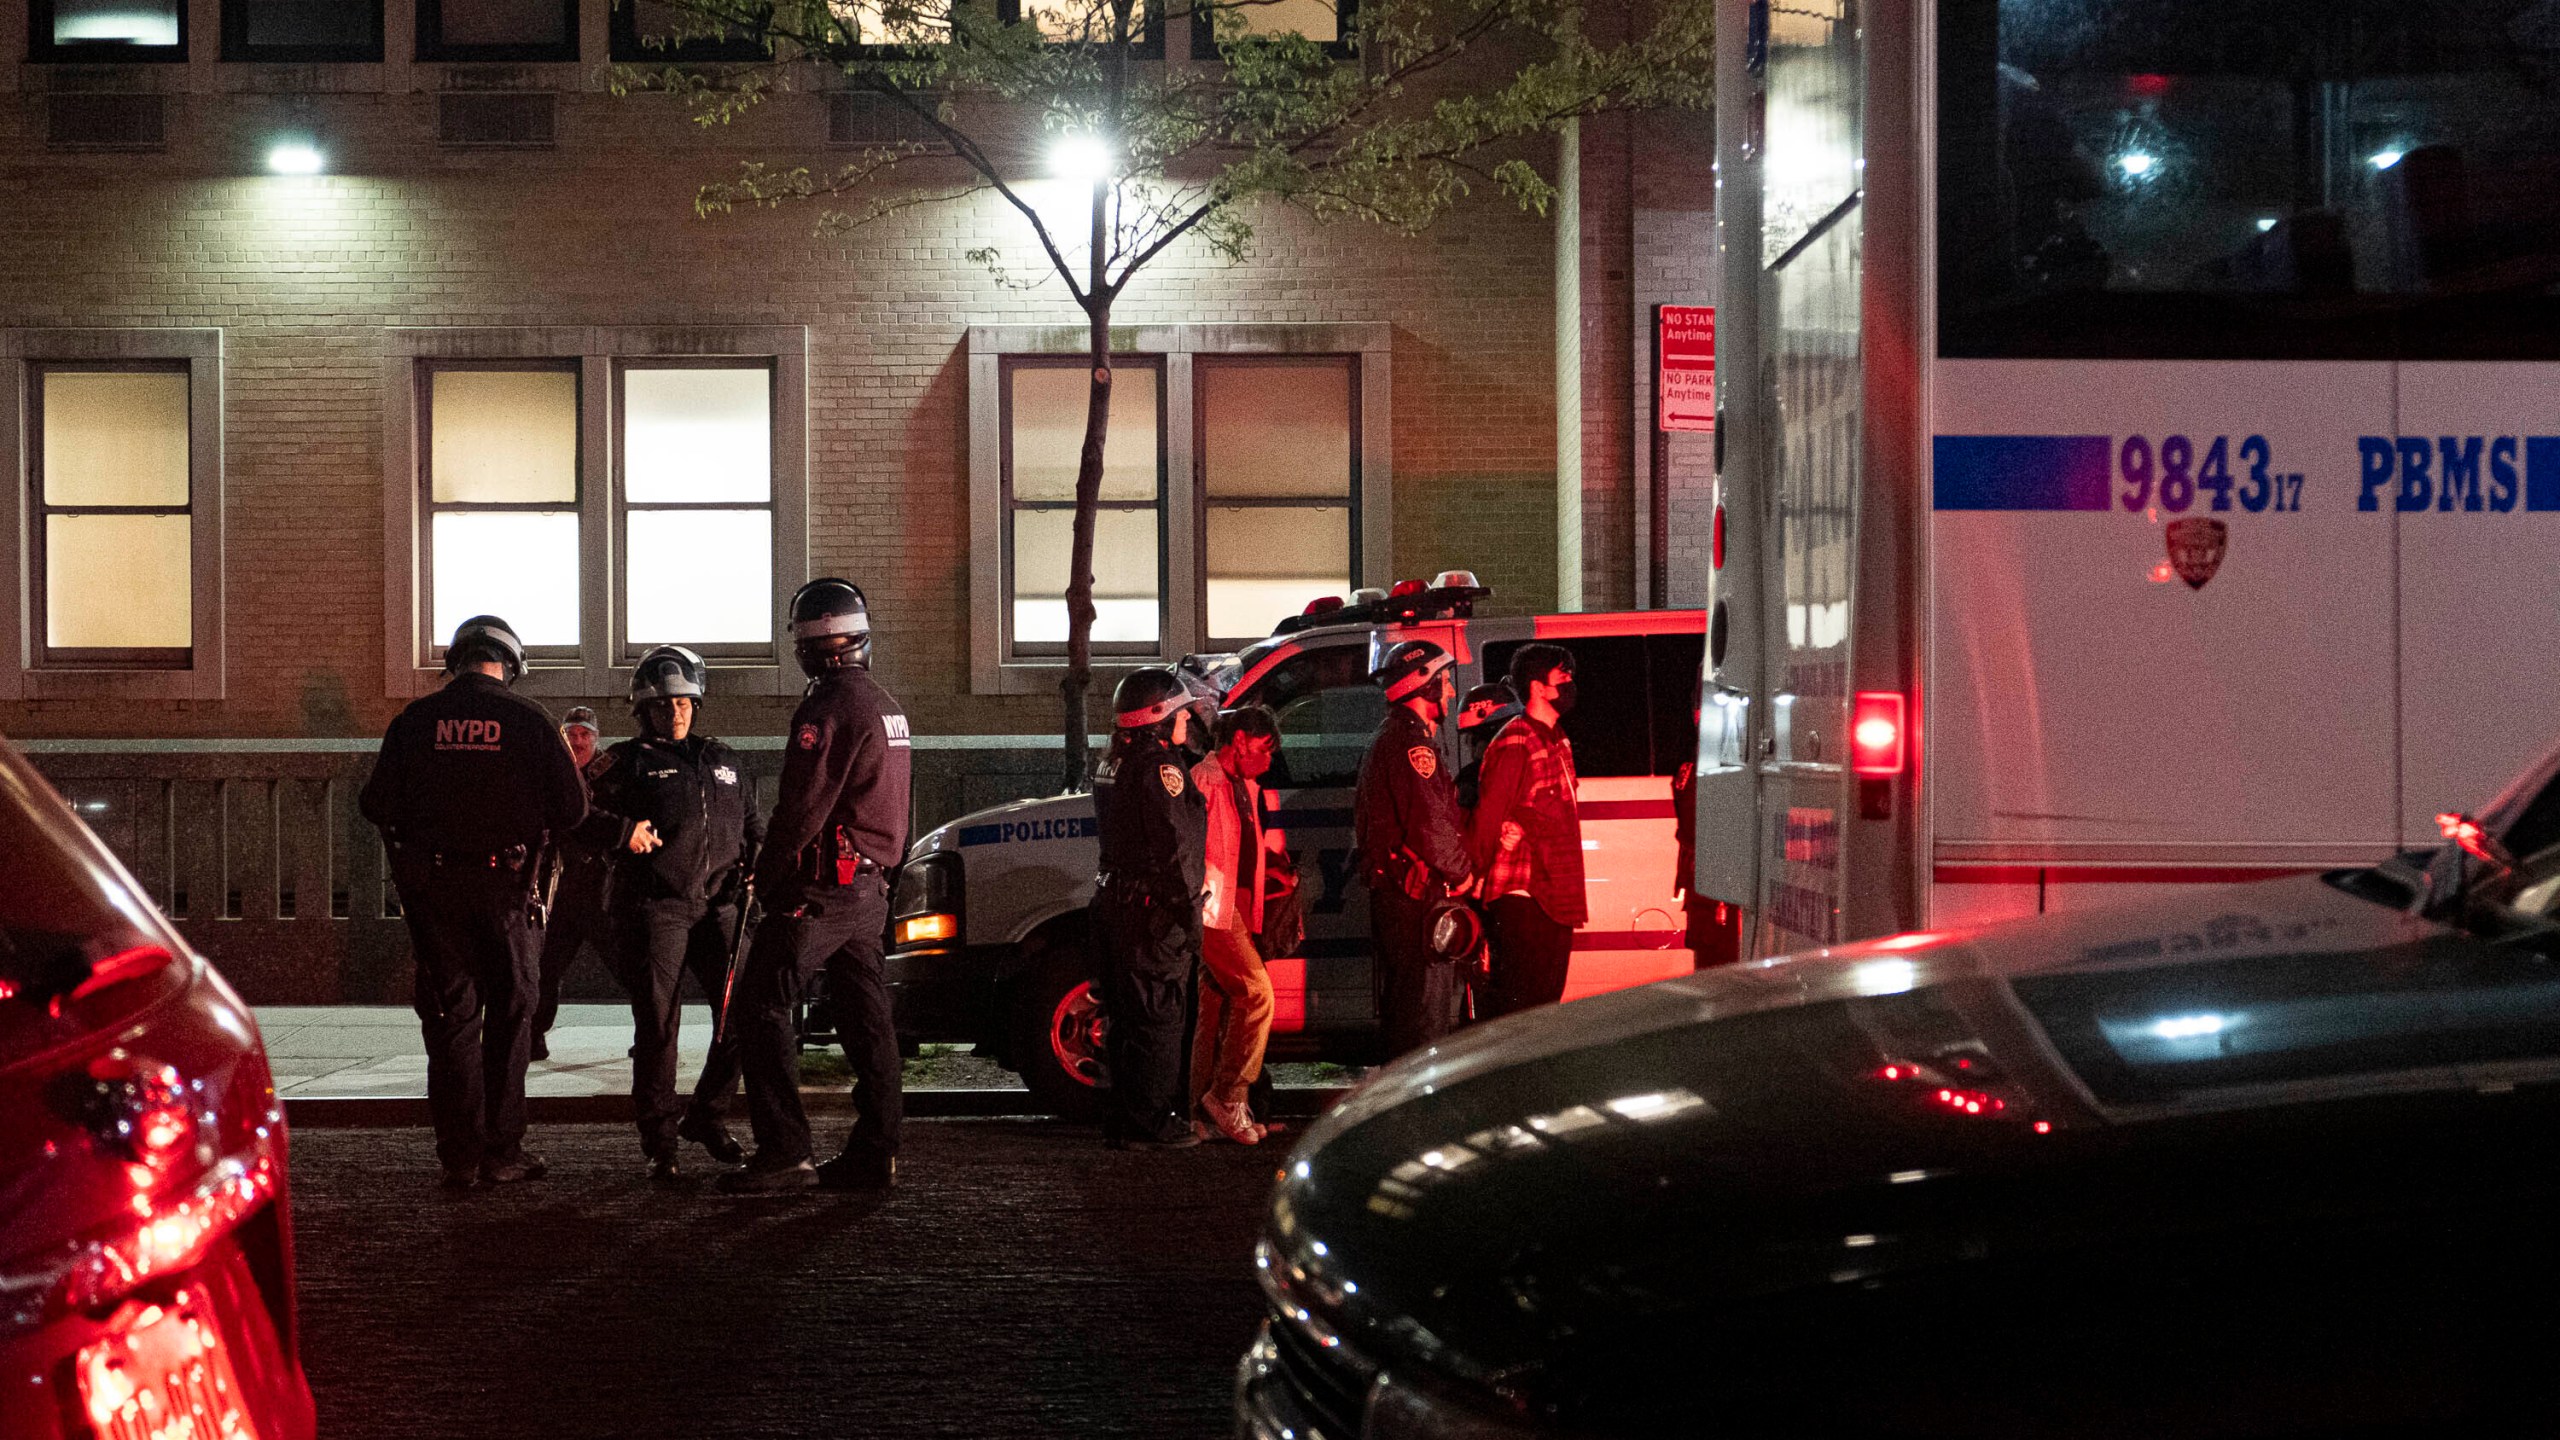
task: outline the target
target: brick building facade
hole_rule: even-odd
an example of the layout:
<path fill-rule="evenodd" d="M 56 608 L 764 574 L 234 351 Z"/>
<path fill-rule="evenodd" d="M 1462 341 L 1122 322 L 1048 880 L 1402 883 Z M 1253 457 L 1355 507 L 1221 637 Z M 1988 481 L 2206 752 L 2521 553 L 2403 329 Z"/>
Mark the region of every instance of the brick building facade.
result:
<path fill-rule="evenodd" d="M 1072 346 L 1077 311 L 1055 288 L 1009 289 L 964 252 L 991 244 L 1029 274 L 1028 231 L 991 196 L 917 207 L 845 235 L 820 238 L 806 209 L 696 218 L 694 190 L 750 157 L 823 168 L 846 158 L 829 140 L 861 120 L 824 92 L 783 95 L 729 128 L 701 128 L 677 99 L 608 93 L 614 26 L 607 0 L 560 3 L 560 43 L 533 58 L 429 60 L 433 26 L 524 7 L 498 0 L 380 0 L 378 60 L 283 60 L 257 51 L 260 0 L 0 0 L 0 363 L 10 371 L 0 434 L 13 461 L 0 589 L 0 725 L 73 786 L 275 775 L 218 756 L 358 752 L 432 670 L 422 376 L 440 364 L 543 364 L 575 376 L 585 605 L 573 663 L 533 686 L 551 706 L 615 699 L 628 650 L 606 625 L 650 581 L 618 571 L 628 367 L 709 359 L 770 369 L 775 591 L 833 572 L 863 584 L 879 620 L 878 670 L 956 769 L 929 812 L 1037 788 L 1053 774 L 1054 674 L 987 615 L 1004 562 L 998 357 Z M 1707 121 L 1667 116 L 1599 121 L 1568 145 L 1566 202 L 1542 218 L 1485 195 L 1421 238 L 1259 213 L 1251 258 L 1228 266 L 1196 246 L 1159 259 L 1121 301 L 1116 319 L 1164 393 L 1165 647 L 1207 639 L 1194 602 L 1203 560 L 1187 458 L 1208 436 L 1181 413 L 1215 366 L 1270 353 L 1336 355 L 1353 368 L 1360 582 L 1472 567 L 1507 611 L 1695 602 L 1704 580 L 1688 556 L 1712 476 L 1694 436 L 1671 453 L 1669 593 L 1651 589 L 1649 304 L 1713 302 Z M 38 476 L 46 372 L 134 365 L 182 374 L 192 437 L 177 540 L 193 554 L 191 670 L 90 668 L 43 625 L 45 534 L 75 534 Z M 710 725 L 743 738 L 777 733 L 797 685 L 784 654 L 729 654 Z M 114 12 L 167 17 L 127 49 L 63 43 L 65 18 Z M 87 578 L 171 590 L 111 547 Z M 322 173 L 272 173 L 278 145 L 309 144 Z M 144 863 L 185 866 L 149 836 Z M 1032 180 L 1031 191 L 1074 205 L 1061 183 Z M 343 909 L 347 866 L 323 859 Z M 186 753 L 191 770 L 133 757 Z M 291 832 L 278 800 L 259 824 Z"/>

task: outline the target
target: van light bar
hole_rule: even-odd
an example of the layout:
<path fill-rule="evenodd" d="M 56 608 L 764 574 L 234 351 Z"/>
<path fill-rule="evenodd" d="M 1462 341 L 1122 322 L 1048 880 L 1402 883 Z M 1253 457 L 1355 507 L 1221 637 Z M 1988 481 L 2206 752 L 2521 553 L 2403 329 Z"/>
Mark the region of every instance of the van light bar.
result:
<path fill-rule="evenodd" d="M 1851 727 L 1852 773 L 1863 777 L 1886 777 L 1901 774 L 1905 765 L 1905 697 L 1895 692 L 1858 692 L 1854 698 Z"/>

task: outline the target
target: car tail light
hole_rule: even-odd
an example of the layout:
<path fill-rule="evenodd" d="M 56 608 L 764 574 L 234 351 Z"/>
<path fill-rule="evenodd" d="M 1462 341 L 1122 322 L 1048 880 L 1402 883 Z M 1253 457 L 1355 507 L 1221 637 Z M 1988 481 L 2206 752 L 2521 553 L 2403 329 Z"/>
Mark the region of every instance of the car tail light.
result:
<path fill-rule="evenodd" d="M 1721 570 L 1725 560 L 1726 513 L 1723 504 L 1718 504 L 1713 513 L 1711 533 L 1711 569 Z"/>
<path fill-rule="evenodd" d="M 1882 777 L 1901 774 L 1905 763 L 1905 703 L 1902 694 L 1891 692 L 1860 692 L 1855 695 L 1851 727 L 1853 772 L 1859 776 Z"/>

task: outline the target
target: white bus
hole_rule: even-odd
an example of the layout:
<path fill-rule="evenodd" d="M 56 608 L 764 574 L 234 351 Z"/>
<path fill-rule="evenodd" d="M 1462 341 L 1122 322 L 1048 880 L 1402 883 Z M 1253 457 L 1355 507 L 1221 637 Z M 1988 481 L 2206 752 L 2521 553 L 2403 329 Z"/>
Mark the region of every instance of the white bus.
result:
<path fill-rule="evenodd" d="M 2560 711 L 2560 667 L 2540 652 L 2560 625 L 2560 12 L 2555 0 L 1784 0 L 1719 0 L 1720 495 L 1699 772 L 1698 894 L 1744 907 L 1746 954 L 2108 903 L 2170 887 L 2324 868 L 2438 843 L 2436 816 L 2488 792 L 2532 758 Z"/>

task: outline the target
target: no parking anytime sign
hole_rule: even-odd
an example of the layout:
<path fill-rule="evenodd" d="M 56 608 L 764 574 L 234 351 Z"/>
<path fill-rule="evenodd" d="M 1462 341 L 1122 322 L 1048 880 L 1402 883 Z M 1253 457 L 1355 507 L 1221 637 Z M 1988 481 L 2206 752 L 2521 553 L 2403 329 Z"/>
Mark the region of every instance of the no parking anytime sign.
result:
<path fill-rule="evenodd" d="M 1658 308 L 1657 420 L 1660 430 L 1712 432 L 1715 427 L 1715 387 L 1714 306 L 1664 305 Z"/>

